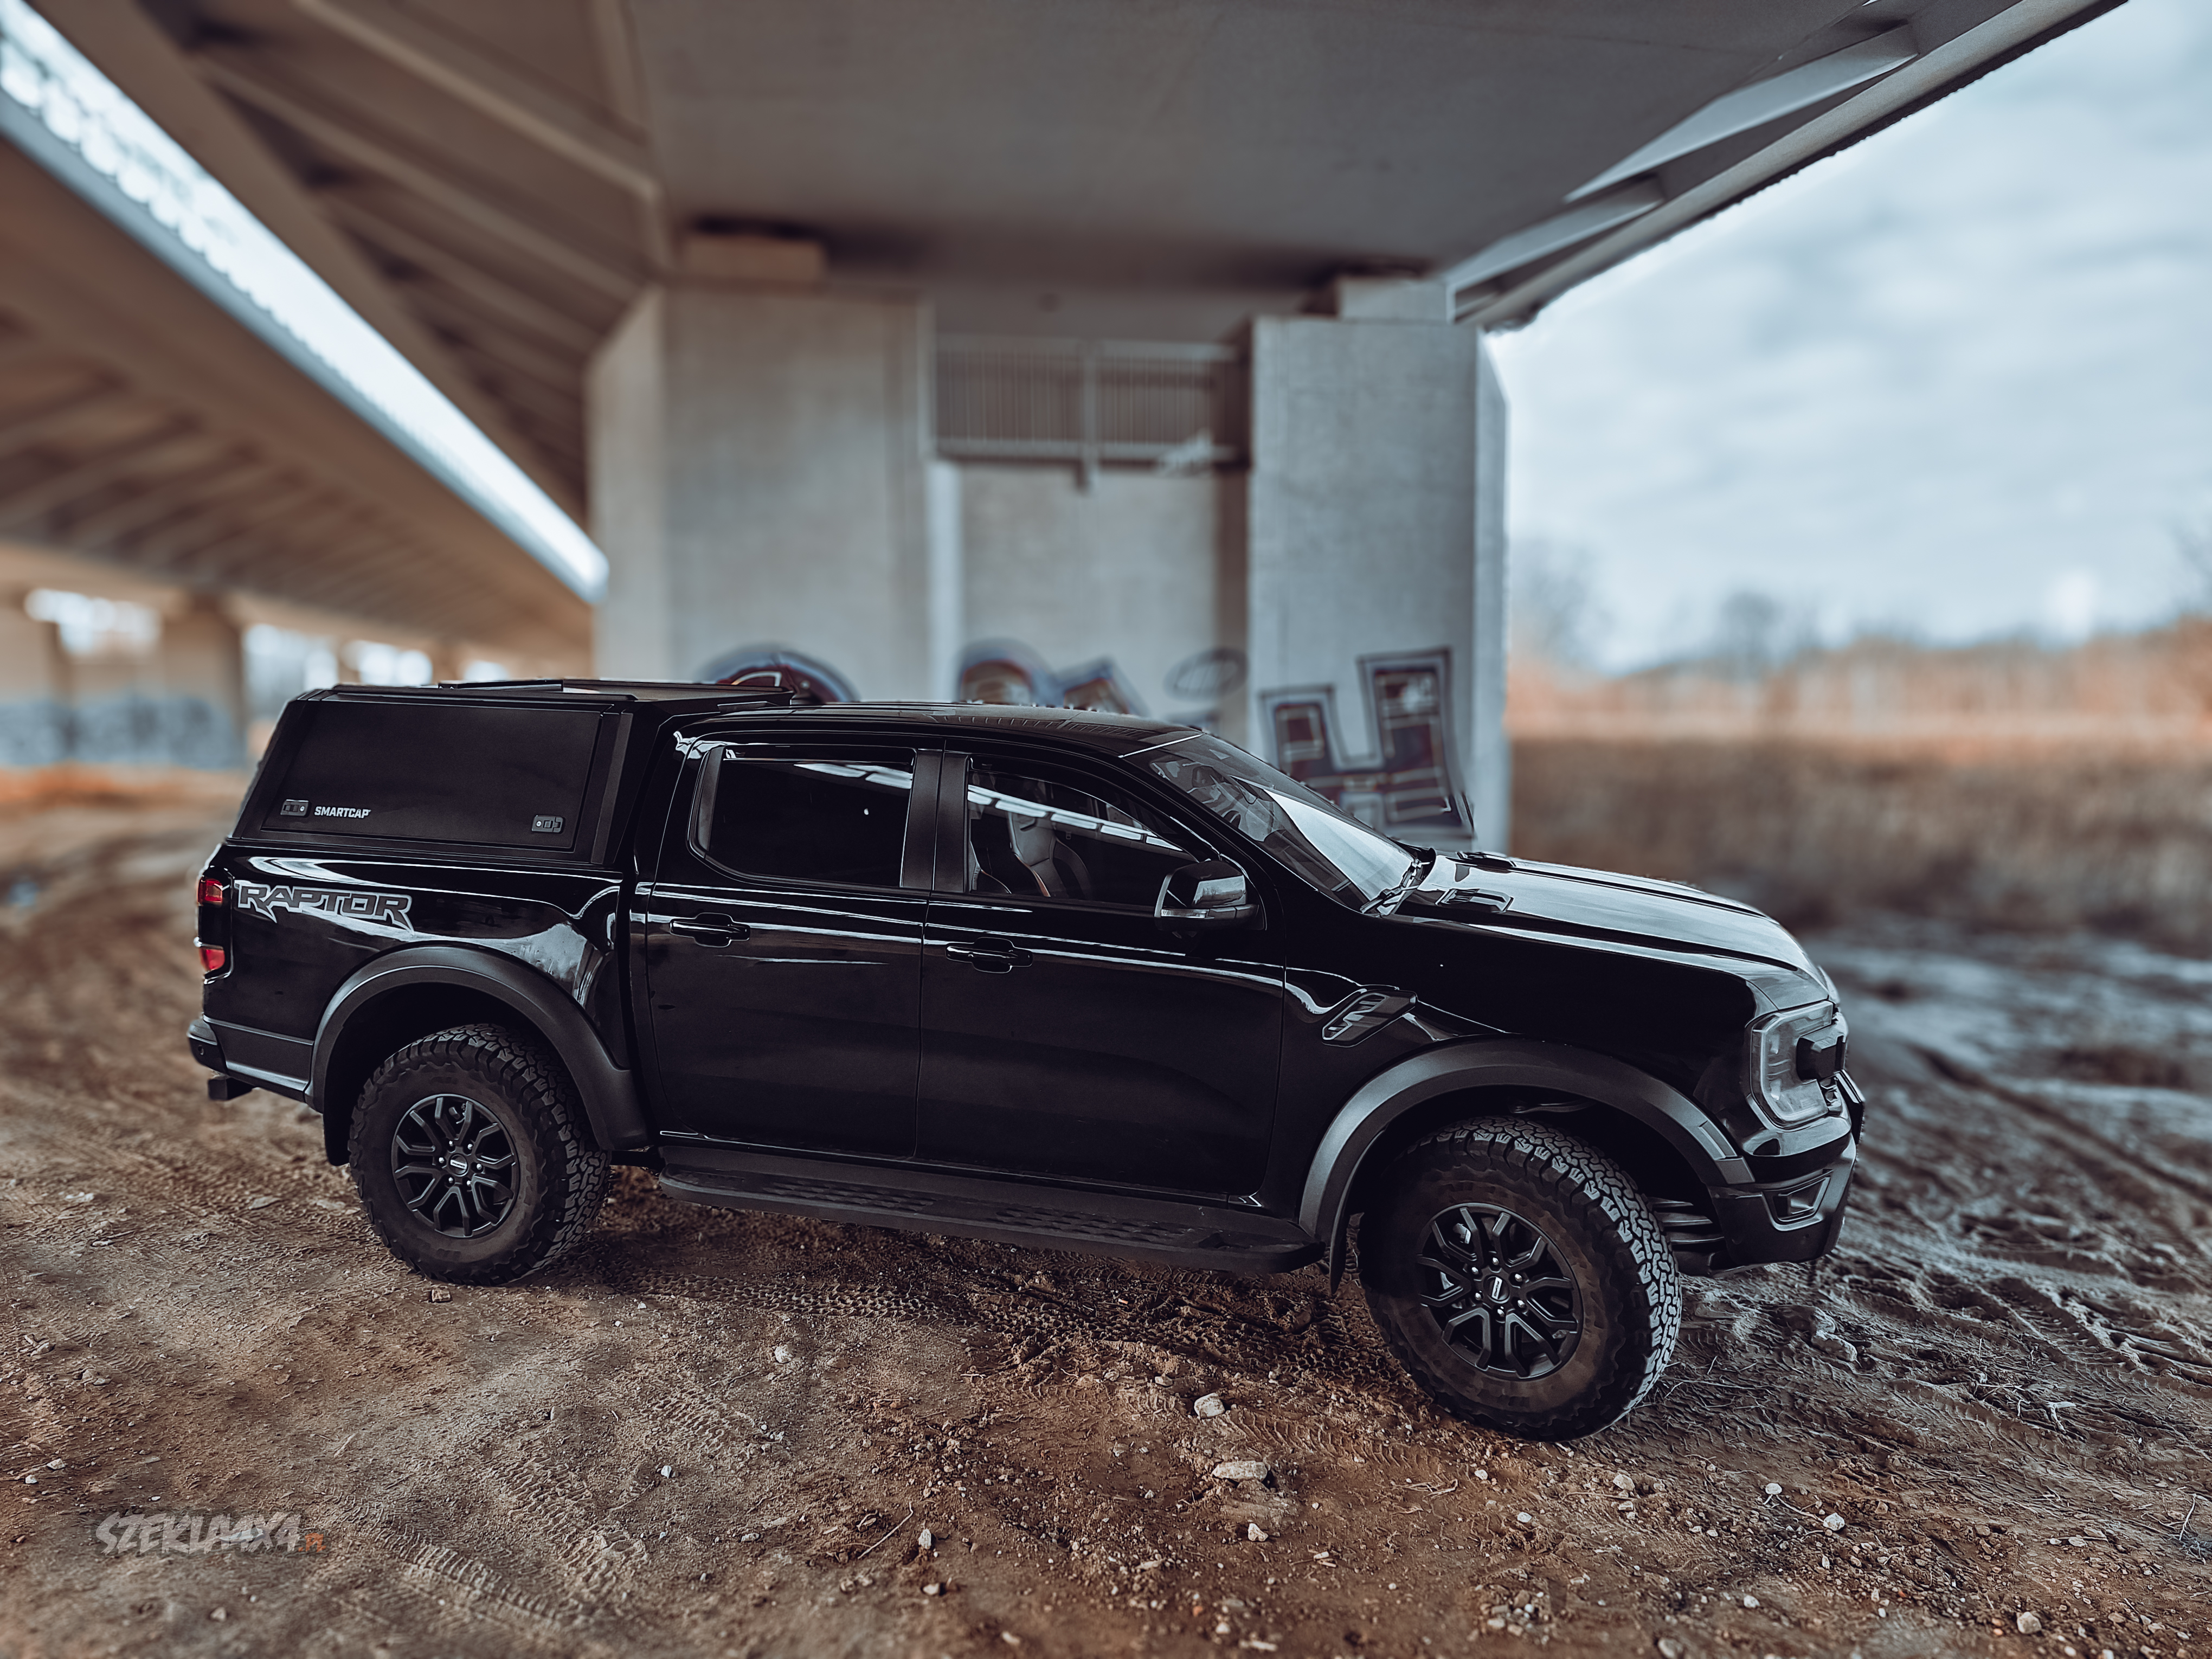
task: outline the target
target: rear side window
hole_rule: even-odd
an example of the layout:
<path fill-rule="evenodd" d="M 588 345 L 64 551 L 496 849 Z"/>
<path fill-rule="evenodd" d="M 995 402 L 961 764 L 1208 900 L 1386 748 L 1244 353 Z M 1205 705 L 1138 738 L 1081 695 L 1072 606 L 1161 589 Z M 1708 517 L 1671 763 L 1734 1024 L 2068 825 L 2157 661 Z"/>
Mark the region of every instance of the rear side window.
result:
<path fill-rule="evenodd" d="M 855 885 L 897 887 L 914 778 L 911 759 L 859 761 L 743 758 L 724 752 L 705 770 L 700 802 L 701 848 L 715 862 L 732 871 L 765 877 Z"/>
<path fill-rule="evenodd" d="M 602 715 L 599 708 L 330 701 L 297 711 L 307 727 L 291 750 L 288 768 L 266 799 L 261 830 L 556 850 L 574 848 Z"/>

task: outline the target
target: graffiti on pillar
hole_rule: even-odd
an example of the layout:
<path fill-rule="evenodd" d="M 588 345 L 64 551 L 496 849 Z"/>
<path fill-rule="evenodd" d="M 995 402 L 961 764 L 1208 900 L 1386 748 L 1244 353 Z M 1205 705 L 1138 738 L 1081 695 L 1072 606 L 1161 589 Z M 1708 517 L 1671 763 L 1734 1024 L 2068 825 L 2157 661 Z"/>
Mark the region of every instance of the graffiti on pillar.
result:
<path fill-rule="evenodd" d="M 1139 714 L 1146 714 L 1142 700 L 1111 657 L 1101 657 L 1071 668 L 1054 670 L 1038 654 L 1018 641 L 1000 639 L 975 642 L 962 655 L 956 694 L 958 701 L 1074 708 Z"/>
<path fill-rule="evenodd" d="M 1261 693 L 1262 726 L 1275 764 L 1365 823 L 1391 836 L 1420 831 L 1446 836 L 1471 835 L 1458 754 L 1450 726 L 1450 653 L 1447 647 L 1431 651 L 1368 656 L 1359 659 L 1360 682 L 1376 758 L 1357 763 L 1346 759 L 1334 685 L 1292 688 Z"/>
<path fill-rule="evenodd" d="M 714 659 L 696 678 L 715 684 L 771 686 L 794 690 L 824 702 L 858 701 L 858 694 L 850 680 L 831 665 L 781 645 L 763 644 L 744 647 Z"/>

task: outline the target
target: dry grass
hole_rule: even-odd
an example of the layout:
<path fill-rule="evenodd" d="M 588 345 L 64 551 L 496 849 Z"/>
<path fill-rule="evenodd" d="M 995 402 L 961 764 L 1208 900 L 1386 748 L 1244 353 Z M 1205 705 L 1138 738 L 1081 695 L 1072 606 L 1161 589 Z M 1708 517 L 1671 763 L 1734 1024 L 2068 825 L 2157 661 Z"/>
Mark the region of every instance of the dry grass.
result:
<path fill-rule="evenodd" d="M 1523 739 L 1515 744 L 1515 848 L 1529 857 L 1656 875 L 1743 896 L 1797 927 L 1814 927 L 1876 908 L 2025 929 L 2088 927 L 2139 933 L 2179 948 L 2202 949 L 2212 931 L 2212 753 L 2076 745 L 1988 746 L 1977 754 L 1948 744 L 1571 738 Z"/>
<path fill-rule="evenodd" d="M 114 766 L 106 767 L 66 763 L 45 768 L 0 768 L 0 816 L 14 817 L 46 811 L 59 807 L 137 809 L 236 804 L 244 793 L 248 775 L 244 772 L 210 771 L 175 767 Z"/>
<path fill-rule="evenodd" d="M 2166 627 L 2063 648 L 2017 641 L 1937 649 L 1881 638 L 1800 655 L 1765 670 L 1711 658 L 1604 680 L 1524 658 L 1515 662 L 1508 715 L 1515 744 L 1514 845 L 1528 856 L 1680 879 L 1749 899 L 1798 927 L 1814 927 L 1875 908 L 2017 928 L 2091 927 L 2135 933 L 2185 951 L 2212 951 L 2212 620 L 2187 617 Z"/>
<path fill-rule="evenodd" d="M 1976 745 L 2065 742 L 2212 748 L 2212 619 L 2192 617 L 2142 634 L 2102 636 L 2069 648 L 2018 640 L 1936 649 L 1891 638 L 1866 637 L 1841 648 L 1803 652 L 1773 667 L 1707 657 L 1603 679 L 1523 655 L 1512 663 L 1508 717 L 1516 737 L 1899 738 Z"/>

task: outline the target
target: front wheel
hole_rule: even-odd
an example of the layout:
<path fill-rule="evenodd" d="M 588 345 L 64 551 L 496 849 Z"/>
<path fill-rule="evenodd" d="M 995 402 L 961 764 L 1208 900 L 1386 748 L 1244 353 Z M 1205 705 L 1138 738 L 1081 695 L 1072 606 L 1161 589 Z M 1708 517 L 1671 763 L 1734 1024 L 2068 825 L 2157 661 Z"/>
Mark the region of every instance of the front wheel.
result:
<path fill-rule="evenodd" d="M 568 1077 L 543 1047 L 497 1025 L 459 1026 L 413 1042 L 386 1059 L 365 1085 L 351 1125 L 349 1163 L 372 1224 L 395 1255 L 427 1277 L 464 1284 L 501 1284 L 520 1279 L 562 1255 L 589 1229 L 608 1188 L 611 1162 L 592 1139 Z"/>
<path fill-rule="evenodd" d="M 1391 1164 L 1360 1227 L 1358 1262 L 1368 1303 L 1394 1352 L 1418 1383 L 1448 1409 L 1478 1424 L 1528 1439 L 1564 1440 L 1592 1433 L 1617 1421 L 1646 1396 L 1671 1358 L 1681 1323 L 1681 1286 L 1672 1252 L 1648 1205 L 1620 1166 L 1565 1133 L 1522 1120 L 1486 1118 L 1418 1139 Z"/>

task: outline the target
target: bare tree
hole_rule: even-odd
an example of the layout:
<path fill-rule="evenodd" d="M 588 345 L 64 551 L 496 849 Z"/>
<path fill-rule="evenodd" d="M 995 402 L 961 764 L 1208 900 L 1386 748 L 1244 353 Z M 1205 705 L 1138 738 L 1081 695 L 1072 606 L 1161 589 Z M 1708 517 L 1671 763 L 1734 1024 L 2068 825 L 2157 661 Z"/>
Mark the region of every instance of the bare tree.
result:
<path fill-rule="evenodd" d="M 2185 592 L 2179 605 L 2184 615 L 2202 616 L 2212 612 L 2212 520 L 2197 525 L 2177 521 L 2172 527 L 2172 534 L 2185 571 Z"/>
<path fill-rule="evenodd" d="M 1515 541 L 1510 550 L 1509 605 L 1512 649 L 1528 657 L 1561 667 L 1591 668 L 1610 619 L 1599 599 L 1590 550 L 1538 538 Z"/>

